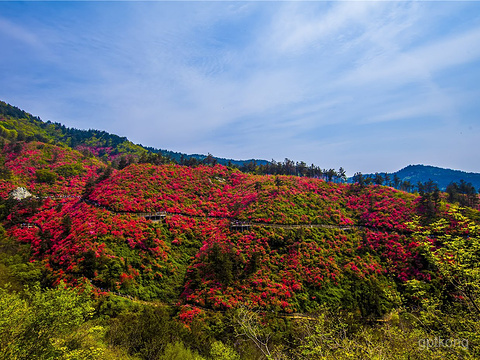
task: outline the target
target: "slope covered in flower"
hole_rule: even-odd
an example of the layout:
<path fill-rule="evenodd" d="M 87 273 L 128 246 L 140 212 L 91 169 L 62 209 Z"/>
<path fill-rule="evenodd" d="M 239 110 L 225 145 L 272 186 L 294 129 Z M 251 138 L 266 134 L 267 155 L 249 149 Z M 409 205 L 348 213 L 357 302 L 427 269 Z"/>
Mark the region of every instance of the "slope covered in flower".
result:
<path fill-rule="evenodd" d="M 31 261 L 43 263 L 45 281 L 53 283 L 63 280 L 73 284 L 89 282 L 100 291 L 112 291 L 146 300 L 161 300 L 171 304 L 186 305 L 182 316 L 187 317 L 201 309 L 223 310 L 243 306 L 286 313 L 315 310 L 322 304 L 356 309 L 366 315 L 380 315 L 397 304 L 398 295 L 412 280 L 430 282 L 436 277 L 425 246 L 442 247 L 441 236 L 477 236 L 471 226 L 476 222 L 458 210 L 438 201 L 434 218 L 426 217 L 419 197 L 387 187 L 331 183 L 318 179 L 289 176 L 262 176 L 245 174 L 223 166 L 201 166 L 196 168 L 172 165 L 133 164 L 121 170 L 106 171 L 103 163 L 69 149 L 38 142 L 5 144 L 2 154 L 6 176 L 2 178 L 2 198 L 6 199 L 10 190 L 18 186 L 25 186 L 35 197 L 21 201 L 3 200 L 10 211 L 3 222 L 8 234 L 18 241 L 30 246 Z M 167 211 L 166 217 L 160 223 L 147 220 L 138 213 Z M 252 225 L 241 232 L 234 225 L 238 223 Z"/>
<path fill-rule="evenodd" d="M 144 212 L 163 211 L 182 214 L 205 216 L 214 216 L 259 222 L 285 224 L 302 224 L 367 225 L 385 228 L 403 228 L 405 222 L 410 220 L 415 196 L 386 187 L 375 186 L 364 192 L 354 185 L 328 183 L 323 180 L 290 176 L 260 176 L 241 173 L 219 165 L 212 167 L 204 166 L 193 168 L 171 165 L 156 166 L 144 164 L 145 165 L 132 165 L 118 172 L 98 185 L 90 195 L 90 199 L 118 211 Z"/>
<path fill-rule="evenodd" d="M 422 251 L 424 244 L 415 238 L 415 232 L 425 225 L 418 220 L 422 215 L 415 196 L 382 186 L 361 187 L 290 176 L 263 176 L 249 175 L 221 166 L 191 168 L 174 165 L 133 164 L 120 171 L 105 172 L 103 164 L 72 150 L 36 142 L 5 145 L 3 154 L 10 176 L 2 180 L 5 199 L 9 190 L 20 184 L 40 198 L 10 203 L 11 212 L 4 222 L 9 234 L 20 242 L 30 244 L 32 261 L 43 262 L 46 279 L 54 283 L 64 279 L 72 284 L 88 281 L 99 289 L 114 291 L 148 300 L 159 300 L 211 309 L 225 309 L 241 306 L 287 312 L 314 310 L 322 303 L 355 307 L 366 314 L 382 312 L 389 302 L 385 299 L 411 279 L 429 281 L 433 274 Z M 464 223 L 455 222 L 444 208 L 439 214 L 450 231 L 463 231 Z M 137 213 L 156 211 L 169 212 L 163 222 L 150 222 Z M 241 233 L 231 226 L 239 221 L 256 225 Z M 296 228 L 278 227 L 287 224 L 305 225 Z M 322 224 L 326 226 L 309 228 L 309 224 Z"/>
<path fill-rule="evenodd" d="M 94 158 L 89 158 L 76 151 L 66 148 L 39 142 L 31 142 L 27 143 L 13 143 L 5 145 L 2 153 L 3 165 L 7 174 L 0 181 L 11 186 L 3 185 L 7 189 L 0 194 L 4 197 L 8 194 L 8 190 L 14 186 L 24 186 L 31 192 L 37 195 L 47 196 L 52 195 L 60 196 L 73 195 L 80 196 L 85 189 L 86 182 L 90 179 L 97 176 L 106 166 Z"/>

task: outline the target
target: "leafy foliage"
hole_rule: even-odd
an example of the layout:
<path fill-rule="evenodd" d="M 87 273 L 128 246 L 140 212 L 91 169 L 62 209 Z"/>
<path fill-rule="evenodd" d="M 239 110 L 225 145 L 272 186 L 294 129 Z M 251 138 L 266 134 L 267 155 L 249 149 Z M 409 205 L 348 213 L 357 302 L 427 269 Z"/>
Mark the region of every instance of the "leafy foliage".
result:
<path fill-rule="evenodd" d="M 83 358 L 89 358 L 93 359 L 100 354 L 100 350 L 87 350 L 77 351 L 75 344 L 82 340 L 70 335 L 84 323 L 85 319 L 92 315 L 93 309 L 91 302 L 74 290 L 65 288 L 63 284 L 55 289 L 42 291 L 37 286 L 24 292 L 25 299 L 15 292 L 11 292 L 4 288 L 0 288 L 0 357 L 14 359 L 51 358 L 65 356 L 71 352 L 75 352 Z"/>

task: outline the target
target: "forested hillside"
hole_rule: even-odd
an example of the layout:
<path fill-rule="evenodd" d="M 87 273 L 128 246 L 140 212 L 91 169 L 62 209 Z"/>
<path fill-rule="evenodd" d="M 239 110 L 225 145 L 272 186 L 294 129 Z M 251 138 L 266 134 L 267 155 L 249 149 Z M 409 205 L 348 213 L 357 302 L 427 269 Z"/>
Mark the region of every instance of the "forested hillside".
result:
<path fill-rule="evenodd" d="M 42 121 L 38 116 L 34 116 L 10 104 L 0 101 L 0 136 L 12 140 L 35 140 L 68 146 L 85 154 L 90 154 L 105 161 L 113 161 L 122 167 L 127 163 L 132 162 L 134 158 L 153 159 L 155 154 L 165 157 L 161 161 L 171 161 L 179 163 L 185 163 L 198 165 L 207 162 L 215 162 L 220 164 L 241 167 L 253 162 L 260 165 L 268 164 L 266 160 L 237 160 L 214 157 L 210 155 L 191 154 L 191 155 L 134 144 L 125 137 L 94 129 L 84 130 L 66 127 L 62 124 Z"/>
<path fill-rule="evenodd" d="M 397 188 L 403 187 L 407 190 L 414 189 L 418 189 L 418 183 L 422 184 L 432 180 L 439 188 L 441 190 L 445 191 L 451 183 L 455 183 L 459 184 L 463 182 L 470 185 L 476 190 L 480 189 L 480 174 L 476 173 L 470 173 L 458 170 L 446 169 L 433 166 L 423 165 L 410 165 L 393 173 L 362 174 L 363 178 L 371 179 L 371 183 L 382 184 L 393 186 Z M 358 174 L 350 179 L 353 183 L 357 179 L 359 174 Z"/>
<path fill-rule="evenodd" d="M 262 359 L 479 358 L 480 216 L 478 209 L 461 206 L 439 190 L 412 194 L 389 187 L 286 175 L 254 175 L 213 163 L 194 167 L 138 160 L 114 168 L 104 155 L 73 146 L 74 136 L 56 125 L 39 123 L 24 113 L 3 113 L 0 164 L 0 213 L 1 217 L 0 300 L 0 357 L 23 359 L 39 358 L 110 359 Z M 35 348 L 28 344 L 30 339 L 39 339 Z M 90 140 L 102 138 L 92 130 Z"/>

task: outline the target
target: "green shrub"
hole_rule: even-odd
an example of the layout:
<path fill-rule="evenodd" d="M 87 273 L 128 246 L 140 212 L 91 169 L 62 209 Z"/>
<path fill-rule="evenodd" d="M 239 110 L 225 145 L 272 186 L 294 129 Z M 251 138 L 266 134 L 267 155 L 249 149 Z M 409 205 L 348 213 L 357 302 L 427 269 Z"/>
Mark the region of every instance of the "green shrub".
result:
<path fill-rule="evenodd" d="M 7 288 L 0 288 L 0 359 L 47 359 L 70 358 L 66 355 L 72 351 L 80 355 L 79 344 L 81 339 L 76 337 L 77 331 L 85 322 L 88 317 L 93 313 L 93 308 L 87 296 L 79 294 L 76 290 L 66 288 L 62 283 L 58 288 L 42 290 L 37 286 L 26 290 L 23 296 Z M 78 359 L 89 357 L 74 357 Z"/>
<path fill-rule="evenodd" d="M 55 183 L 57 179 L 58 175 L 55 173 L 47 169 L 38 169 L 35 174 L 37 182 L 51 184 Z"/>
<path fill-rule="evenodd" d="M 84 172 L 84 170 L 81 164 L 66 164 L 54 169 L 57 174 L 62 176 L 66 178 L 68 177 L 72 177 L 80 174 Z"/>
<path fill-rule="evenodd" d="M 238 354 L 235 350 L 227 345 L 226 345 L 219 341 L 215 341 L 212 345 L 210 353 L 212 360 L 240 360 L 240 356 Z"/>
<path fill-rule="evenodd" d="M 169 343 L 165 348 L 163 356 L 159 357 L 159 360 L 205 360 L 197 353 L 192 351 L 184 346 L 183 342 L 176 342 L 174 343 Z"/>

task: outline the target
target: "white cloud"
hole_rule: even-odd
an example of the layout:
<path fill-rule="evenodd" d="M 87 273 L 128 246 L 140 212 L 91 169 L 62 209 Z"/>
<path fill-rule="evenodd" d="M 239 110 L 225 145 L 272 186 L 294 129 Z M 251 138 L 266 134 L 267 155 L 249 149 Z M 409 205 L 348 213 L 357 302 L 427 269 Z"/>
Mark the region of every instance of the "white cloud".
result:
<path fill-rule="evenodd" d="M 394 57 L 391 56 L 379 57 L 354 69 L 342 79 L 342 85 L 349 84 L 352 86 L 359 86 L 371 83 L 388 83 L 392 86 L 398 86 L 410 82 L 417 82 L 431 79 L 437 73 L 451 67 L 466 64 L 480 59 L 480 29 L 478 28 L 470 31 L 413 49 L 407 49 L 398 54 Z"/>
<path fill-rule="evenodd" d="M 341 41 L 341 32 L 348 32 L 348 28 L 354 27 L 365 22 L 371 12 L 381 4 L 373 2 L 339 2 L 332 5 L 324 3 L 320 8 L 311 4 L 293 3 L 283 6 L 280 12 L 273 20 L 272 32 L 270 36 L 273 47 L 276 47 L 278 51 L 287 53 L 291 52 L 299 54 L 322 45 L 322 41 Z"/>
<path fill-rule="evenodd" d="M 7 19 L 0 17 L 0 33 L 4 33 L 4 35 L 22 43 L 37 49 L 43 49 L 43 44 L 41 40 L 34 32 L 27 29 L 12 22 Z"/>

